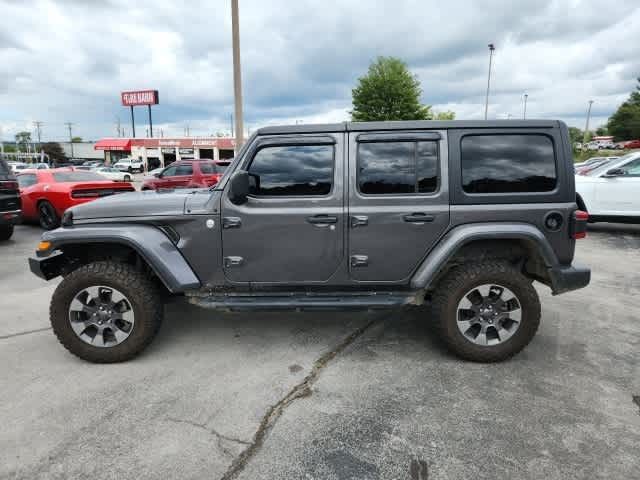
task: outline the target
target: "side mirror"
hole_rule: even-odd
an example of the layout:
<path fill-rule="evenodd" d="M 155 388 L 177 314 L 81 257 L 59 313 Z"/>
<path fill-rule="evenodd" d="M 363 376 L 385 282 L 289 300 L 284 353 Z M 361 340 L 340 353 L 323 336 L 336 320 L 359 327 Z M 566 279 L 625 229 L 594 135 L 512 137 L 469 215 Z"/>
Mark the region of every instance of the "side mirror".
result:
<path fill-rule="evenodd" d="M 607 177 L 613 177 L 622 176 L 626 174 L 625 170 L 621 168 L 614 168 L 609 170 L 608 170 L 605 175 Z"/>
<path fill-rule="evenodd" d="M 152 176 L 158 178 L 160 178 L 162 173 L 163 172 L 155 172 L 157 173 L 153 173 Z"/>
<path fill-rule="evenodd" d="M 244 204 L 247 201 L 247 197 L 249 193 L 249 175 L 247 171 L 239 170 L 233 174 L 230 180 L 229 199 L 233 204 L 238 205 Z"/>

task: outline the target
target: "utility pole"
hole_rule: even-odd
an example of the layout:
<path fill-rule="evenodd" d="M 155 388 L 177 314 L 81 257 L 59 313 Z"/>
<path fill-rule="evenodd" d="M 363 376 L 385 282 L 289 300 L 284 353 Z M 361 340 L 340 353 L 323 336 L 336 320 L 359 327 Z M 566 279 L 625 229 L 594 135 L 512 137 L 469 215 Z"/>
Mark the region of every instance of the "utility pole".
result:
<path fill-rule="evenodd" d="M 231 0 L 232 14 L 232 33 L 233 55 L 233 68 L 234 90 L 235 116 L 235 149 L 237 153 L 242 146 L 243 140 L 243 131 L 242 90 L 241 71 L 240 52 L 239 23 L 238 0 Z"/>
<path fill-rule="evenodd" d="M 593 100 L 589 100 L 589 104 L 587 113 L 585 129 L 584 133 L 583 138 L 582 150 L 585 150 L 585 145 L 587 141 L 589 130 L 590 115 L 591 113 L 592 105 L 594 102 Z"/>
<path fill-rule="evenodd" d="M 121 137 L 121 125 L 119 115 L 117 118 L 116 116 L 117 127 L 116 125 L 117 132 L 117 136 L 120 137 Z"/>
<path fill-rule="evenodd" d="M 233 114 L 230 114 L 230 132 L 232 139 L 234 136 Z"/>
<path fill-rule="evenodd" d="M 485 106 L 484 119 L 487 120 L 488 114 L 488 107 L 490 88 L 491 75 L 492 63 L 492 58 L 495 47 L 493 43 L 488 44 L 490 54 L 489 61 L 489 65 L 488 76 L 486 96 L 485 102 Z"/>
<path fill-rule="evenodd" d="M 72 127 L 73 123 L 69 122 L 67 122 L 64 124 L 68 127 L 69 133 L 69 137 L 71 153 L 71 158 L 75 158 L 74 153 L 73 140 L 72 131 Z"/>
<path fill-rule="evenodd" d="M 528 99 L 528 95 L 526 92 L 524 95 L 524 100 L 523 115 L 523 119 L 526 119 L 527 101 Z"/>
<path fill-rule="evenodd" d="M 38 142 L 38 150 L 40 150 L 41 136 L 41 127 L 43 124 L 43 122 L 39 121 L 33 121 L 35 127 L 36 127 Z"/>

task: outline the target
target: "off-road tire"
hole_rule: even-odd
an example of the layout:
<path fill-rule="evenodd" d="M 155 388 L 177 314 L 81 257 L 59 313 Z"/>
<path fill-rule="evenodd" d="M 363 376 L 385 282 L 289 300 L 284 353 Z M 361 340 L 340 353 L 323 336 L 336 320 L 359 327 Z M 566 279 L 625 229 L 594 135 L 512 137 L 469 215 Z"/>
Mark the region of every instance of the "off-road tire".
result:
<path fill-rule="evenodd" d="M 476 362 L 497 362 L 505 360 L 520 352 L 534 337 L 539 326 L 541 313 L 539 298 L 530 280 L 507 261 L 492 260 L 466 264 L 453 268 L 441 279 L 432 297 L 431 311 L 436 320 L 441 339 L 449 350 L 460 358 Z M 491 283 L 499 284 L 511 290 L 519 299 L 522 311 L 521 324 L 512 337 L 497 345 L 482 346 L 473 343 L 464 336 L 457 327 L 457 310 L 458 304 L 464 295 L 476 286 Z"/>
<path fill-rule="evenodd" d="M 0 227 L 0 241 L 5 241 L 9 240 L 12 236 L 14 232 L 14 226 L 12 225 L 8 225 Z"/>
<path fill-rule="evenodd" d="M 132 167 L 128 167 L 128 171 L 131 175 L 133 173 L 133 169 Z"/>
<path fill-rule="evenodd" d="M 61 344 L 74 355 L 93 363 L 113 363 L 126 361 L 135 357 L 149 345 L 156 335 L 161 325 L 163 316 L 163 303 L 158 290 L 150 278 L 127 264 L 105 261 L 84 265 L 65 277 L 54 292 L 50 307 L 50 319 L 53 330 Z M 87 287 L 98 285 L 109 286 L 122 292 L 131 302 L 135 317 L 135 324 L 132 332 L 122 343 L 109 347 L 98 347 L 87 344 L 78 337 L 71 327 L 69 317 L 69 306 L 77 293 Z"/>
<path fill-rule="evenodd" d="M 60 226 L 60 218 L 52 204 L 45 200 L 38 204 L 38 217 L 39 223 L 42 228 L 46 230 L 52 230 Z M 48 213 L 52 220 L 48 221 L 43 215 L 42 209 L 47 209 Z"/>

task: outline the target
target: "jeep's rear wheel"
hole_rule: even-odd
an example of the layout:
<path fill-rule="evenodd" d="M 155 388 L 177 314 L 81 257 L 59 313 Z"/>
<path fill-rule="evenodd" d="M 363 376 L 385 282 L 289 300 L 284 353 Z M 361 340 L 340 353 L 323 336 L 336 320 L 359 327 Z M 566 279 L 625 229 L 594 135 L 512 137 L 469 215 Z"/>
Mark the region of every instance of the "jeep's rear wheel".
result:
<path fill-rule="evenodd" d="M 81 267 L 65 277 L 56 290 L 51 301 L 50 314 L 51 322 L 54 332 L 64 347 L 77 356 L 88 361 L 98 363 L 111 363 L 129 360 L 139 354 L 154 338 L 161 324 L 163 313 L 163 306 L 158 290 L 146 275 L 136 270 L 130 265 L 114 262 L 96 262 Z"/>
<path fill-rule="evenodd" d="M 459 266 L 447 273 L 438 286 L 433 296 L 432 310 L 436 316 L 443 341 L 452 352 L 463 359 L 480 362 L 495 362 L 507 359 L 519 352 L 532 340 L 538 328 L 540 320 L 540 305 L 538 296 L 529 279 L 507 262 L 499 261 L 487 261 Z"/>

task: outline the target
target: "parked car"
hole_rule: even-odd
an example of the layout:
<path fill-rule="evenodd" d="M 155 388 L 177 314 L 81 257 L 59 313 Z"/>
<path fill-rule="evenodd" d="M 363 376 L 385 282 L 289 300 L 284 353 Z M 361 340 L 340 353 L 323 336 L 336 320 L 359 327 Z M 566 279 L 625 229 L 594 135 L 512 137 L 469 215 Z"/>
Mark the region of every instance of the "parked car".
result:
<path fill-rule="evenodd" d="M 635 152 L 626 155 L 613 162 L 604 165 L 584 176 L 576 176 L 577 203 L 581 208 L 589 213 L 589 221 L 596 222 L 640 223 L 640 152 Z"/>
<path fill-rule="evenodd" d="M 607 158 L 608 157 L 591 157 L 585 161 L 576 163 L 574 163 L 574 167 L 576 168 L 589 165 L 595 162 L 597 162 Z"/>
<path fill-rule="evenodd" d="M 577 210 L 567 125 L 559 121 L 513 120 L 493 121 L 399 122 L 349 123 L 262 128 L 253 134 L 220 181 L 212 189 L 137 192 L 70 208 L 60 229 L 44 234 L 36 255 L 29 260 L 31 270 L 45 280 L 64 274 L 51 300 L 50 314 L 53 330 L 64 347 L 79 357 L 94 362 L 117 362 L 133 358 L 150 343 L 160 328 L 166 298 L 178 294 L 197 306 L 221 310 L 309 310 L 395 308 L 406 305 L 422 306 L 424 321 L 432 320 L 448 348 L 462 358 L 481 362 L 502 361 L 523 349 L 534 336 L 540 323 L 541 305 L 533 281 L 543 282 L 555 295 L 588 285 L 590 269 L 571 265 L 576 239 L 585 236 L 587 214 Z"/>
<path fill-rule="evenodd" d="M 8 162 L 9 167 L 10 167 L 14 174 L 22 170 L 29 168 L 29 164 L 22 162 Z"/>
<path fill-rule="evenodd" d="M 109 167 L 101 166 L 102 167 L 93 168 L 92 171 L 104 177 L 113 181 L 128 182 L 132 180 L 131 174 L 123 172 L 113 167 Z"/>
<path fill-rule="evenodd" d="M 91 168 L 95 168 L 104 166 L 104 161 L 99 161 L 94 160 L 90 161 L 86 161 L 81 165 L 83 166 L 87 166 Z"/>
<path fill-rule="evenodd" d="M 40 163 L 36 163 L 30 168 L 40 170 L 49 169 L 51 168 L 49 164 L 42 162 Z"/>
<path fill-rule="evenodd" d="M 216 184 L 222 176 L 229 163 L 224 161 L 202 160 L 196 160 L 194 161 L 183 161 L 175 162 L 161 171 L 155 176 L 145 177 L 141 189 L 144 190 L 150 190 L 184 188 L 199 188 L 210 187 Z"/>
<path fill-rule="evenodd" d="M 625 142 L 624 147 L 624 149 L 635 149 L 640 148 L 640 140 L 633 140 Z"/>
<path fill-rule="evenodd" d="M 125 171 L 129 173 L 140 172 L 140 173 L 144 171 L 144 166 L 142 160 L 130 158 L 123 158 L 114 164 L 113 167 L 121 171 Z"/>
<path fill-rule="evenodd" d="M 21 216 L 21 203 L 19 190 L 17 181 L 12 170 L 4 160 L 0 159 L 0 241 L 5 241 L 10 239 L 14 231 L 14 225 L 20 222 Z"/>
<path fill-rule="evenodd" d="M 22 171 L 17 177 L 23 209 L 23 218 L 27 220 L 38 221 L 43 229 L 50 230 L 58 227 L 63 214 L 67 208 L 114 194 L 135 191 L 134 187 L 128 183 L 117 183 L 106 179 L 96 173 L 63 168 L 61 169 L 33 170 Z"/>
<path fill-rule="evenodd" d="M 577 175 L 585 175 L 597 168 L 610 163 L 620 157 L 605 157 L 597 161 L 589 164 L 579 167 L 574 170 Z"/>

